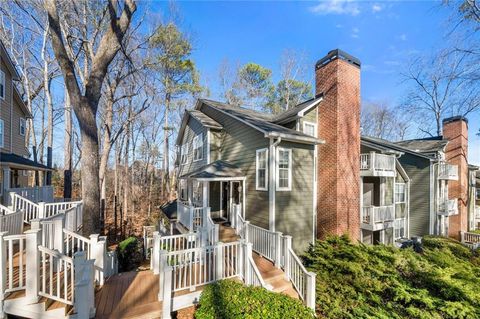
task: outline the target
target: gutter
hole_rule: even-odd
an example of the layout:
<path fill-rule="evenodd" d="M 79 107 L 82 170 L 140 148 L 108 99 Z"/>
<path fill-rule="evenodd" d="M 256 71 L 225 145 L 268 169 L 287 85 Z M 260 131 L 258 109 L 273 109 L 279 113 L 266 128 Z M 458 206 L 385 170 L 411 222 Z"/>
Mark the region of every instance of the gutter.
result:
<path fill-rule="evenodd" d="M 317 144 L 325 144 L 325 140 L 320 139 L 312 137 L 305 136 L 305 137 L 301 136 L 297 136 L 289 134 L 274 132 L 266 132 L 265 135 L 266 138 L 275 138 L 284 139 L 297 142 L 303 142 Z"/>

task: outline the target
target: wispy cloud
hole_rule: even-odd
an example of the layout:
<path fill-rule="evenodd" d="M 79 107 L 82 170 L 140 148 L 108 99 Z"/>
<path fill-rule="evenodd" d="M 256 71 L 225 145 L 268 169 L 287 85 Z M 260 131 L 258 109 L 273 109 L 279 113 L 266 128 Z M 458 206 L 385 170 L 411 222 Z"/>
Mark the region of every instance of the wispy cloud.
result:
<path fill-rule="evenodd" d="M 359 32 L 360 32 L 359 28 L 355 27 L 353 29 L 352 27 L 352 32 L 351 37 L 354 38 L 359 38 Z"/>
<path fill-rule="evenodd" d="M 383 10 L 383 7 L 379 4 L 373 4 L 371 10 L 372 8 L 372 12 L 377 13 Z"/>
<path fill-rule="evenodd" d="M 407 35 L 404 33 L 403 33 L 399 35 L 399 39 L 402 41 L 406 41 L 407 39 Z"/>
<path fill-rule="evenodd" d="M 340 15 L 348 15 L 355 16 L 360 14 L 360 10 L 358 2 L 354 2 L 353 0 L 328 0 L 326 1 L 322 1 L 318 4 L 312 7 L 310 7 L 310 11 L 316 14 L 321 15 L 335 14 Z"/>

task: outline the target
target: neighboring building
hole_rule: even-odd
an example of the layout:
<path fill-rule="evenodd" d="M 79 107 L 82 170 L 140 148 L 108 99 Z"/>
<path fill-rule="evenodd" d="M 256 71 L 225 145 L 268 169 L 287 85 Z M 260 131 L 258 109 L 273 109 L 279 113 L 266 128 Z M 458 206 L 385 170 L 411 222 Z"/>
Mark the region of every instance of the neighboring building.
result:
<path fill-rule="evenodd" d="M 472 165 L 469 165 L 470 182 L 469 185 L 468 207 L 469 225 L 469 230 L 480 230 L 480 167 Z"/>
<path fill-rule="evenodd" d="M 29 171 L 48 170 L 46 166 L 37 163 L 29 159 L 29 153 L 27 148 L 25 139 L 27 127 L 27 119 L 32 117 L 31 113 L 23 102 L 18 91 L 15 86 L 14 81 L 20 80 L 19 75 L 3 44 L 0 41 L 0 203 L 6 203 L 5 195 L 8 189 L 13 188 L 30 186 Z"/>

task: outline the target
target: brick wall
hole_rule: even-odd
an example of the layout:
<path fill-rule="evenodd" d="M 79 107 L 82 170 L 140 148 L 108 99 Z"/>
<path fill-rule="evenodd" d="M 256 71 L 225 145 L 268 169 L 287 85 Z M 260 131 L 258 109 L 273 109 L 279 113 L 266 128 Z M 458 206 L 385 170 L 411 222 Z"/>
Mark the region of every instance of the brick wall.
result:
<path fill-rule="evenodd" d="M 325 63 L 318 62 L 316 68 L 316 95 L 323 94 L 325 99 L 320 103 L 318 110 L 318 137 L 325 140 L 325 144 L 318 146 L 318 182 L 317 237 L 322 238 L 331 234 L 339 235 L 347 233 L 353 239 L 357 240 L 360 236 L 360 166 L 360 66 L 352 63 L 341 58 L 336 57 Z"/>
<path fill-rule="evenodd" d="M 468 231 L 468 210 L 467 206 L 468 190 L 468 124 L 466 119 L 462 117 L 455 117 L 453 118 L 445 119 L 443 122 L 443 138 L 449 141 L 446 148 L 446 160 L 451 164 L 458 165 L 458 170 L 459 176 L 458 181 L 449 181 L 448 184 L 449 198 L 452 199 L 457 198 L 459 207 L 459 215 L 449 217 L 449 237 L 451 237 L 459 239 L 459 231 Z"/>

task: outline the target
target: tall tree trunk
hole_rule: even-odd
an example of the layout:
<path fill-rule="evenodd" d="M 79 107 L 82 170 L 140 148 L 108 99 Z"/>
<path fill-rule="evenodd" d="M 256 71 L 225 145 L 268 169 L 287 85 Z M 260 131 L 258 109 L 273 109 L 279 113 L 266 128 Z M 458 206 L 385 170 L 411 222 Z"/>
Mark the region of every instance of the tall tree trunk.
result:
<path fill-rule="evenodd" d="M 64 117 L 65 121 L 64 144 L 64 182 L 63 197 L 66 199 L 71 199 L 72 197 L 72 141 L 73 136 L 72 121 L 72 117 L 70 99 L 67 91 L 65 91 L 65 102 Z"/>
<path fill-rule="evenodd" d="M 43 83 L 45 95 L 47 106 L 48 111 L 47 112 L 47 167 L 51 168 L 52 164 L 53 132 L 53 104 L 51 94 L 51 81 L 49 77 L 49 64 L 48 59 L 46 53 L 46 44 L 49 31 L 48 25 L 45 29 L 41 55 L 44 63 L 43 68 Z M 52 173 L 51 171 L 46 171 L 46 185 L 51 185 Z"/>
<path fill-rule="evenodd" d="M 128 124 L 125 133 L 125 140 L 124 161 L 124 165 L 123 188 L 123 224 L 125 221 L 129 227 L 130 225 L 128 224 L 130 221 L 128 219 L 129 215 L 128 204 L 131 198 L 130 187 L 130 176 L 129 159 L 130 137 L 130 124 Z M 130 111 L 127 116 L 130 117 Z"/>
<path fill-rule="evenodd" d="M 170 102 L 170 96 L 167 92 L 166 99 L 165 119 L 164 134 L 164 155 L 163 153 L 164 159 L 164 163 L 163 167 L 164 171 L 164 176 L 163 180 L 165 192 L 164 193 L 169 201 L 170 197 L 170 187 L 169 164 L 169 126 L 168 128 L 169 123 L 168 121 Z"/>

